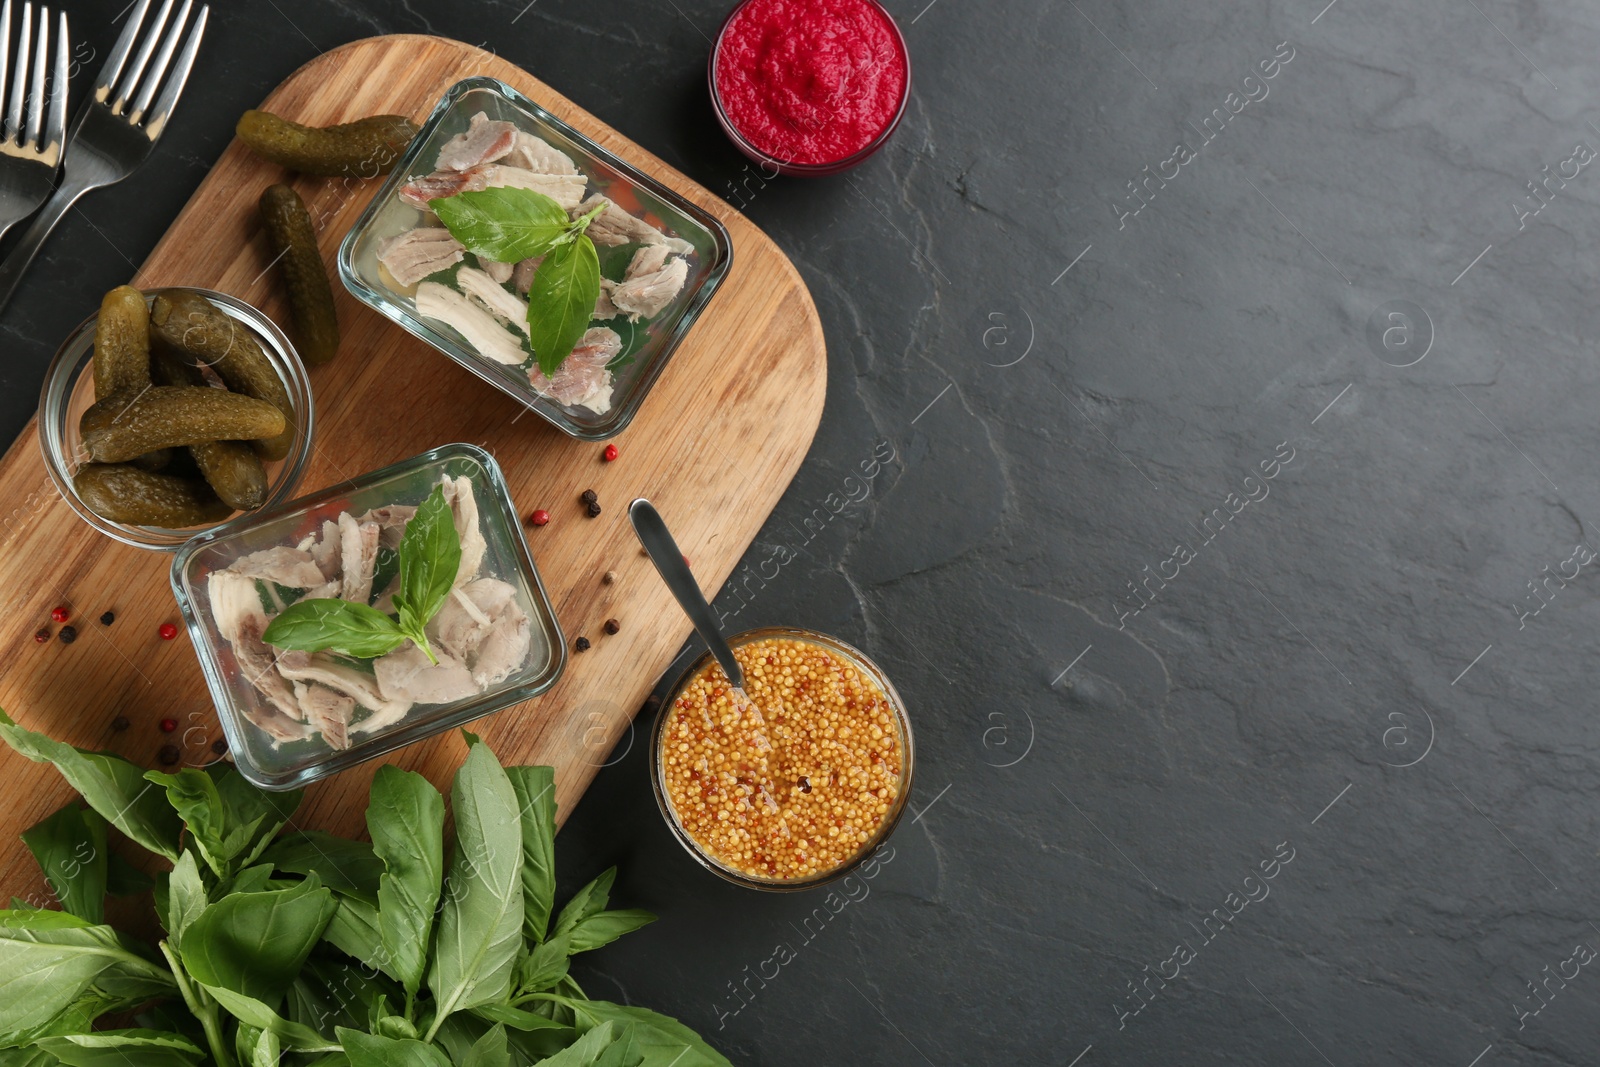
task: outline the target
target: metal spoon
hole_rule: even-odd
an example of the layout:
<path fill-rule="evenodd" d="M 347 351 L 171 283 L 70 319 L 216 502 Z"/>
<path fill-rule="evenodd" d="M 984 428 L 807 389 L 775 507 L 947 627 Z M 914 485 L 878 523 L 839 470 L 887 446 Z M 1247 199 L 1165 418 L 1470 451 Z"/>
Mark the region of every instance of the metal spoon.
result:
<path fill-rule="evenodd" d="M 719 629 L 713 612 L 663 519 L 648 499 L 638 498 L 629 505 L 629 517 L 637 536 L 669 589 L 737 691 L 742 695 L 744 690 L 743 670 Z"/>

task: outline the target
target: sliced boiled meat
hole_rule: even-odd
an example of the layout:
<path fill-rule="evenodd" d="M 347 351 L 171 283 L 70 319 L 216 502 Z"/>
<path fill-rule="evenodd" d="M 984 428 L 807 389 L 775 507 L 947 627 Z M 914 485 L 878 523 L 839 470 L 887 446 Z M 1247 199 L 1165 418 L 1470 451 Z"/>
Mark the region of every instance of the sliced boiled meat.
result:
<path fill-rule="evenodd" d="M 417 312 L 426 317 L 438 320 L 453 328 L 479 355 L 496 362 L 514 366 L 524 363 L 529 357 L 517 337 L 508 332 L 496 318 L 458 291 L 434 282 L 423 282 L 418 288 L 415 300 Z"/>
<path fill-rule="evenodd" d="M 378 258 L 399 286 L 407 287 L 416 284 L 430 275 L 449 268 L 462 260 L 465 254 L 465 247 L 444 227 L 422 227 L 399 234 L 380 245 Z"/>
<path fill-rule="evenodd" d="M 513 123 L 488 119 L 486 113 L 479 112 L 471 117 L 468 131 L 449 139 L 441 148 L 436 164 L 437 169 L 462 171 L 505 157 L 514 147 L 518 130 Z"/>
<path fill-rule="evenodd" d="M 668 248 L 658 245 L 641 247 L 635 254 L 622 282 L 613 287 L 609 294 L 612 305 L 619 311 L 628 315 L 630 321 L 653 317 L 661 313 L 681 291 L 687 278 L 688 264 L 682 257 L 670 257 Z"/>
<path fill-rule="evenodd" d="M 442 704 L 477 695 L 480 691 L 467 667 L 447 654 L 436 650 L 437 663 L 431 663 L 425 653 L 413 643 L 408 642 L 402 648 L 376 659 L 373 664 L 378 686 L 388 699 L 419 704 Z"/>
<path fill-rule="evenodd" d="M 325 580 L 322 572 L 310 553 L 290 546 L 280 546 L 248 554 L 238 559 L 227 568 L 231 572 L 251 578 L 258 578 L 288 588 L 302 589 L 322 584 Z"/>
<path fill-rule="evenodd" d="M 503 160 L 507 164 L 541 173 L 560 175 L 577 175 L 579 171 L 571 158 L 538 137 L 525 131 L 518 130 L 515 135 L 513 147 Z"/>
<path fill-rule="evenodd" d="M 621 350 L 621 338 L 611 329 L 604 327 L 590 327 L 552 377 L 546 378 L 536 365 L 530 371 L 530 381 L 536 390 L 566 405 L 586 407 L 598 414 L 609 412 L 611 400 L 612 375 L 607 366 Z"/>
<path fill-rule="evenodd" d="M 663 245 L 673 252 L 687 255 L 693 251 L 693 245 L 681 239 L 668 236 L 644 220 L 634 216 L 602 194 L 595 194 L 569 210 L 569 214 L 576 219 L 604 204 L 606 209 L 590 223 L 586 232 L 595 243 L 610 246 L 638 243 Z"/>

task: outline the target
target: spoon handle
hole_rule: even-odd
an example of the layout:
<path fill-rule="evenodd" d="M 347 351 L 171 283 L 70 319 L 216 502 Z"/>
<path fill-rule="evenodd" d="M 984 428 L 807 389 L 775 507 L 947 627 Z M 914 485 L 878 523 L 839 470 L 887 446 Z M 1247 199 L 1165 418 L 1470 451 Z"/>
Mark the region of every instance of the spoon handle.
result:
<path fill-rule="evenodd" d="M 691 571 L 660 514 L 646 498 L 638 498 L 629 506 L 629 517 L 637 536 L 669 589 L 734 686 L 742 691 L 744 680 L 742 669 L 718 627 L 714 613 L 702 593 Z"/>

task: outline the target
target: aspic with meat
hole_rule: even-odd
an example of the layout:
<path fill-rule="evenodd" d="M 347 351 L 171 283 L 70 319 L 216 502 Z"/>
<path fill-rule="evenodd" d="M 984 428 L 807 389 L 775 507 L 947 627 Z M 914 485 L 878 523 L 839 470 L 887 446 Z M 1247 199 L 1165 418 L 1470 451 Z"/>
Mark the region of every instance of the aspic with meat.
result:
<path fill-rule="evenodd" d="M 398 289 L 410 290 L 418 315 L 453 329 L 482 359 L 525 370 L 534 389 L 564 405 L 603 415 L 611 408 L 618 362 L 626 346 L 617 328 L 650 320 L 666 312 L 685 287 L 695 246 L 632 214 L 600 192 L 589 193 L 589 180 L 567 154 L 511 122 L 491 119 L 481 111 L 472 116 L 468 129 L 440 146 L 433 171 L 401 184 L 395 199 L 421 212 L 418 224 L 387 239 L 378 249 L 378 261 Z M 469 251 L 437 214 L 440 200 L 490 189 L 530 190 L 552 199 L 595 245 L 611 248 L 637 246 L 618 279 L 602 277 L 586 331 L 568 333 L 558 363 L 537 359 L 530 331 L 530 292 L 545 256 L 528 256 L 512 262 L 496 261 Z"/>
<path fill-rule="evenodd" d="M 386 730 L 404 721 L 414 708 L 474 698 L 510 678 L 528 661 L 531 617 L 515 585 L 484 572 L 487 547 L 471 479 L 445 476 L 438 482 L 459 547 L 459 560 L 447 595 L 425 624 L 427 648 L 407 639 L 380 655 L 362 658 L 331 648 L 313 651 L 273 644 L 268 629 L 291 605 L 342 601 L 386 616 L 397 610 L 403 575 L 390 567 L 419 508 L 396 503 L 354 514 L 345 510 L 294 544 L 271 547 L 247 554 L 207 576 L 208 599 L 217 631 L 229 645 L 241 672 L 261 697 L 244 715 L 278 744 L 318 738 L 333 750 L 347 749 L 357 737 Z"/>

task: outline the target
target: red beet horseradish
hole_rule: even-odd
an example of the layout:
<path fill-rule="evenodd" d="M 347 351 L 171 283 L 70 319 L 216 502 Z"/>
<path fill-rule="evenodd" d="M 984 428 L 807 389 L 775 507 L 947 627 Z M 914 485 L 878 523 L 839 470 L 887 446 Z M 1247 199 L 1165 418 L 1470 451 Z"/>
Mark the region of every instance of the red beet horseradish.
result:
<path fill-rule="evenodd" d="M 889 14 L 874 0 L 745 0 L 725 22 L 712 53 L 710 75 L 712 95 L 722 127 L 746 155 L 790 175 L 818 175 L 838 172 L 865 159 L 885 141 L 898 122 L 909 92 L 909 59 L 904 40 Z"/>

